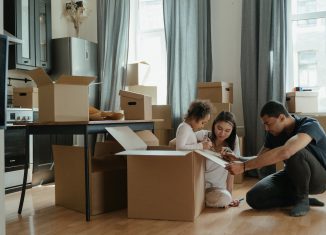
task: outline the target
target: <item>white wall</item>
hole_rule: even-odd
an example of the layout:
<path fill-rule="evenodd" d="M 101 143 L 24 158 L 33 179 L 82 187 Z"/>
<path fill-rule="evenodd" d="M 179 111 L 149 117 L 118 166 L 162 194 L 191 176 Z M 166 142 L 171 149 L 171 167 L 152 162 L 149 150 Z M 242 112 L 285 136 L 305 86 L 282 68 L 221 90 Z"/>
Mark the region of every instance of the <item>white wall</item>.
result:
<path fill-rule="evenodd" d="M 241 49 L 241 28 L 242 6 L 242 0 L 211 0 L 211 23 L 212 45 L 213 67 L 213 81 L 223 81 L 232 82 L 234 87 L 232 111 L 236 116 L 238 126 L 243 126 L 242 92 L 241 89 L 240 61 Z"/>
<path fill-rule="evenodd" d="M 65 4 L 71 0 L 51 0 L 52 38 L 58 38 L 65 37 L 76 36 L 76 35 L 73 23 L 69 19 L 64 13 Z M 83 21 L 80 27 L 79 37 L 97 43 L 97 8 L 96 0 L 83 0 L 86 11 L 87 17 Z"/>
<path fill-rule="evenodd" d="M 4 197 L 4 151 L 4 131 L 0 129 L 0 234 L 5 234 L 5 218 Z M 3 32 L 3 0 L 0 0 L 0 34 L 4 33 Z"/>

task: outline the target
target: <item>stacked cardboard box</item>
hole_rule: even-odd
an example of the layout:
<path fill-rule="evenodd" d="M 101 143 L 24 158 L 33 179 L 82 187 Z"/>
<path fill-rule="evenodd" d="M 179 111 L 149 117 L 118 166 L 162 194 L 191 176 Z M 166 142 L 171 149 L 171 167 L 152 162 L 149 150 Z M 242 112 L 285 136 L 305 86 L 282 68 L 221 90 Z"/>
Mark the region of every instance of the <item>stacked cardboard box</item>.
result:
<path fill-rule="evenodd" d="M 290 92 L 286 93 L 286 99 L 287 103 L 288 111 L 292 113 L 311 113 L 318 112 L 318 92 L 304 91 L 296 91 L 294 92 Z"/>
<path fill-rule="evenodd" d="M 128 218 L 156 219 L 190 221 L 194 221 L 201 212 L 204 207 L 204 185 L 205 157 L 212 157 L 200 151 L 174 151 L 167 146 L 158 146 L 154 147 L 148 146 L 128 127 L 113 127 L 105 129 L 127 150 L 117 154 L 123 156 L 127 155 L 128 183 Z"/>
<path fill-rule="evenodd" d="M 157 87 L 155 86 L 146 86 L 142 85 L 147 76 L 148 75 L 150 66 L 147 62 L 141 61 L 142 62 L 129 63 L 127 67 L 126 86 L 125 90 L 152 97 L 151 98 L 152 104 L 155 105 L 157 104 Z"/>
<path fill-rule="evenodd" d="M 211 130 L 212 126 L 212 124 L 216 116 L 222 111 L 227 111 L 231 112 L 233 100 L 233 83 L 221 82 L 217 81 L 219 82 L 204 82 L 198 83 L 197 88 L 198 88 L 197 95 L 197 99 L 204 100 L 208 100 L 212 103 L 213 107 L 210 120 L 205 127 L 205 129 Z"/>
<path fill-rule="evenodd" d="M 32 87 L 17 87 L 13 88 L 13 105 L 14 107 L 27 108 L 38 108 L 38 88 Z"/>
<path fill-rule="evenodd" d="M 153 119 L 160 119 L 160 121 L 155 122 L 154 127 L 154 133 L 157 137 L 159 140 L 159 144 L 162 145 L 168 145 L 170 140 L 173 138 L 172 122 L 172 118 L 171 105 L 153 105 L 152 108 Z"/>
<path fill-rule="evenodd" d="M 120 97 L 120 102 L 121 108 L 124 112 L 125 118 L 127 120 L 151 120 L 152 118 L 152 110 L 151 97 L 136 93 L 127 91 L 123 91 L 121 89 L 119 93 Z"/>

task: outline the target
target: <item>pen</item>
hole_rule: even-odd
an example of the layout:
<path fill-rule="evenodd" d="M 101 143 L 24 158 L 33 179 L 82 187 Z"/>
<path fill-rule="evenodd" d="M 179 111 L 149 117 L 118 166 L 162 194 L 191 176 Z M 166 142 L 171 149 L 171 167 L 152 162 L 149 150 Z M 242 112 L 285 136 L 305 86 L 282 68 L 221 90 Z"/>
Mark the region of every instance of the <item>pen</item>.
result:
<path fill-rule="evenodd" d="M 239 201 L 239 203 L 245 199 L 243 198 L 241 198 L 237 201 Z"/>

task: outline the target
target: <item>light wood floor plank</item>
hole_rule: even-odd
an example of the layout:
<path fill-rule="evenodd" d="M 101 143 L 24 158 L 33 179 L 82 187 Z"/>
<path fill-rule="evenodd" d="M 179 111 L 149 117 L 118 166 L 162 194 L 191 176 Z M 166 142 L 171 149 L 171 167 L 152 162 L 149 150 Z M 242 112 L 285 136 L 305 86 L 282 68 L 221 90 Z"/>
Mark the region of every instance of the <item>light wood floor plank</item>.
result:
<path fill-rule="evenodd" d="M 8 235 L 24 235 L 28 234 L 53 235 L 72 235 L 76 234 L 81 235 L 121 234 L 128 235 L 146 234 L 165 235 L 214 235 L 218 234 L 229 235 L 233 234 L 246 235 L 264 234 L 277 235 L 319 235 L 326 234 L 326 207 L 312 207 L 310 212 L 304 217 L 295 218 L 288 216 L 288 209 L 277 209 L 261 211 L 257 211 L 253 210 L 243 201 L 239 208 L 217 209 L 206 208 L 195 222 L 162 221 L 158 220 L 148 220 L 128 219 L 126 210 L 118 211 L 91 217 L 91 222 L 86 222 L 83 214 L 60 207 L 54 205 L 54 185 L 46 185 L 48 186 L 37 187 L 27 191 L 23 213 L 20 217 L 17 213 L 20 193 L 15 193 L 7 195 L 5 200 L 6 208 L 6 219 L 7 223 L 6 228 Z M 246 191 L 257 181 L 254 179 L 247 179 L 244 183 L 239 185 L 235 185 L 234 196 L 238 198 L 245 196 Z M 318 196 L 318 198 L 326 203 L 326 193 Z"/>

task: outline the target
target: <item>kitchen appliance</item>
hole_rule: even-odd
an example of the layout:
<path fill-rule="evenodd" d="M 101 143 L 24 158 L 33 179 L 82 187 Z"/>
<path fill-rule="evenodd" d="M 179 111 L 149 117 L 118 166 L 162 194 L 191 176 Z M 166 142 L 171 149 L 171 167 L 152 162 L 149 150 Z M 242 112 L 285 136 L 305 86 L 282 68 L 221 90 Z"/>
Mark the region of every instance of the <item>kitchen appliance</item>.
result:
<path fill-rule="evenodd" d="M 62 38 L 52 39 L 52 58 L 53 68 L 51 72 L 51 76 L 56 80 L 61 74 L 76 76 L 89 76 L 98 77 L 97 60 L 97 44 L 80 38 L 69 37 Z M 89 100 L 91 105 L 97 107 L 96 98 L 98 94 L 98 86 L 91 84 L 89 88 Z"/>
<path fill-rule="evenodd" d="M 5 131 L 5 189 L 6 193 L 12 192 L 20 190 L 22 185 L 25 159 L 26 144 L 25 135 L 25 122 L 33 122 L 33 110 L 24 108 L 7 108 L 6 125 L 7 127 Z M 27 179 L 28 187 L 31 187 L 32 180 L 33 158 L 33 138 L 31 135 L 29 138 L 29 167 Z"/>

